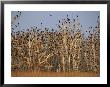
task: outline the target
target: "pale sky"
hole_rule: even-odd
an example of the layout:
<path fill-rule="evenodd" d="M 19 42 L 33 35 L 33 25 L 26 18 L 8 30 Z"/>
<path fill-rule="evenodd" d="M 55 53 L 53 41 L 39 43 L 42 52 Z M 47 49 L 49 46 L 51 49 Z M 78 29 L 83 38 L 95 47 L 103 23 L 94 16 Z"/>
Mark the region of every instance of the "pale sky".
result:
<path fill-rule="evenodd" d="M 52 29 L 57 29 L 56 24 L 59 24 L 58 21 L 59 23 L 59 20 L 63 19 L 64 17 L 65 19 L 68 13 L 68 17 L 71 19 L 76 18 L 77 14 L 78 15 L 80 22 L 83 28 L 84 33 L 85 32 L 87 28 L 85 27 L 92 27 L 90 26 L 95 27 L 97 24 L 97 19 L 99 15 L 100 17 L 100 11 L 22 11 L 21 17 L 17 20 L 19 23 L 19 29 L 26 29 L 31 27 L 36 26 L 39 28 L 41 28 L 41 23 L 42 21 L 42 26 L 43 28 L 48 27 L 51 29 L 54 28 Z M 16 15 L 17 11 L 12 11 L 12 17 Z"/>

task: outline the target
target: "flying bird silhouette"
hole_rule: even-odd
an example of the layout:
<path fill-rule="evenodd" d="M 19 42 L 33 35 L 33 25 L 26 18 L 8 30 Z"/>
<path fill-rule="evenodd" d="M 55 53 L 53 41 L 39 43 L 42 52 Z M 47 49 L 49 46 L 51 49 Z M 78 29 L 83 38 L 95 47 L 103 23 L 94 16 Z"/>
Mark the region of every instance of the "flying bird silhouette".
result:
<path fill-rule="evenodd" d="M 52 14 L 48 15 L 51 16 L 52 16 Z"/>
<path fill-rule="evenodd" d="M 60 19 L 59 22 L 60 24 Z"/>
<path fill-rule="evenodd" d="M 15 16 L 18 18 L 18 15 Z"/>
<path fill-rule="evenodd" d="M 68 13 L 67 16 L 68 18 Z"/>

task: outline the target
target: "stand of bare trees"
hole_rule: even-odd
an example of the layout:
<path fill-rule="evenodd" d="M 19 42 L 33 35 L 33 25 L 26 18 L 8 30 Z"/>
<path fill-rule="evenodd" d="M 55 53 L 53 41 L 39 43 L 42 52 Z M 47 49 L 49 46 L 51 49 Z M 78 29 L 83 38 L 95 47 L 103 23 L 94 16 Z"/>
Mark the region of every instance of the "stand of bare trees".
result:
<path fill-rule="evenodd" d="M 81 30 L 82 26 L 80 23 L 78 16 L 74 19 L 70 19 L 67 14 L 67 16 L 65 19 L 59 20 L 58 28 L 57 31 L 53 29 L 51 30 L 48 28 L 39 29 L 38 27 L 30 27 L 32 28 L 25 30 L 27 31 L 19 30 L 15 31 L 14 28 L 12 29 L 11 40 L 11 54 L 12 58 L 11 63 L 11 67 L 12 71 L 34 71 L 38 72 L 43 71 L 64 72 L 81 71 L 92 71 L 99 72 L 100 70 L 100 28 L 99 19 L 98 19 L 96 27 L 90 27 L 90 31 L 85 31 L 88 33 L 88 37 L 85 37 L 84 34 L 82 34 Z"/>

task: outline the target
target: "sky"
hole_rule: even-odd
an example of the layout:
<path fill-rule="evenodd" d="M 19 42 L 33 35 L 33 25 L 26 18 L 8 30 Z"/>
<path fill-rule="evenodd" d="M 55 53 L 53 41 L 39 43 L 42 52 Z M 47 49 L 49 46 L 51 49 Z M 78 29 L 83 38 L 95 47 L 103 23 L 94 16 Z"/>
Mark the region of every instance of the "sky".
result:
<path fill-rule="evenodd" d="M 43 28 L 47 27 L 53 29 L 51 28 L 56 29 L 57 29 L 56 25 L 60 23 L 58 23 L 59 21 L 60 20 L 67 17 L 67 15 L 68 13 L 68 17 L 71 19 L 76 18 L 77 14 L 78 15 L 81 26 L 82 25 L 84 33 L 85 32 L 87 27 L 92 27 L 90 26 L 95 27 L 97 24 L 97 20 L 99 15 L 100 17 L 100 11 L 22 11 L 21 14 L 20 18 L 16 21 L 19 22 L 19 29 L 22 29 L 20 30 L 24 29 L 24 30 L 31 27 L 36 26 L 40 28 L 42 27 Z M 11 14 L 12 19 L 17 13 L 17 11 L 12 11 Z M 41 23 L 42 21 L 42 25 L 41 27 Z"/>

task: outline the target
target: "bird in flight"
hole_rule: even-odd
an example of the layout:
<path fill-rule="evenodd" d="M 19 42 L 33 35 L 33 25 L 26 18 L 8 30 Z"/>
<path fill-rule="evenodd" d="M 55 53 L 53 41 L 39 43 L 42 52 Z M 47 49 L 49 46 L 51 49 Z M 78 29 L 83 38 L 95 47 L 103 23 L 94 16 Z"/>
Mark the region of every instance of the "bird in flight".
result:
<path fill-rule="evenodd" d="M 48 15 L 51 16 L 52 16 L 52 14 Z"/>

